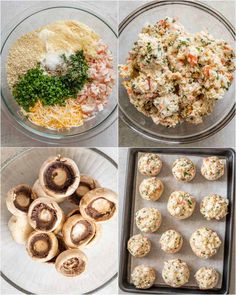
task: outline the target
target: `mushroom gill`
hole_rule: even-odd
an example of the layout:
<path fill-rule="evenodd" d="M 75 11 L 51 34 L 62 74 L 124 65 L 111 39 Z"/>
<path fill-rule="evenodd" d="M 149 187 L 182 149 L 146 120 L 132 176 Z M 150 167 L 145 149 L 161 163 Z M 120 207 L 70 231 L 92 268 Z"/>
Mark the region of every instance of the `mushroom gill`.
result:
<path fill-rule="evenodd" d="M 36 198 L 30 206 L 28 213 L 28 219 L 31 226 L 36 230 L 48 232 L 53 232 L 58 233 L 61 229 L 64 222 L 65 217 L 63 212 L 62 210 L 56 202 L 50 199 L 46 198 Z"/>
<path fill-rule="evenodd" d="M 61 253 L 57 258 L 55 264 L 56 270 L 60 273 L 65 276 L 71 277 L 80 275 L 81 274 L 85 271 L 87 264 L 87 258 L 85 254 L 81 251 L 78 249 L 70 249 Z"/>
<path fill-rule="evenodd" d="M 19 184 L 8 191 L 6 200 L 6 204 L 8 209 L 12 214 L 16 216 L 20 216 L 27 215 L 27 214 L 29 207 L 33 200 L 33 196 L 32 192 L 31 187 L 26 184 Z"/>
<path fill-rule="evenodd" d="M 45 193 L 50 196 L 58 199 L 67 197 L 73 194 L 77 188 L 79 184 L 80 180 L 80 173 L 78 168 L 75 162 L 71 159 L 63 157 L 59 156 L 50 158 L 46 160 L 43 164 L 40 169 L 39 176 L 39 181 L 42 188 Z"/>

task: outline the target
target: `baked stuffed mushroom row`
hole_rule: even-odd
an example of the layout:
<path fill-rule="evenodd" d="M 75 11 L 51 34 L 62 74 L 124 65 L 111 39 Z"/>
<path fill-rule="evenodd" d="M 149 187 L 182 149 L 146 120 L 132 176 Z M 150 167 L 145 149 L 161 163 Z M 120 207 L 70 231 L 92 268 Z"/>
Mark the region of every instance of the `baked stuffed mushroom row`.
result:
<path fill-rule="evenodd" d="M 162 271 L 162 278 L 164 282 L 168 285 L 172 287 L 177 288 L 181 287 L 187 283 L 188 283 L 190 275 L 190 270 L 186 262 L 179 259 L 172 259 L 164 262 L 164 265 Z M 141 289 L 147 289 L 152 287 L 157 279 L 156 270 L 152 267 L 145 265 L 137 265 L 133 270 L 131 274 L 131 279 L 136 288 Z M 199 289 L 206 290 L 215 288 L 218 282 L 219 278 L 219 274 L 217 270 L 211 267 L 201 267 L 195 274 L 194 276 L 199 287 Z"/>
<path fill-rule="evenodd" d="M 186 182 L 191 182 L 196 174 L 196 168 L 193 162 L 189 158 L 185 157 L 182 157 L 175 160 L 172 166 L 172 173 L 177 181 Z M 154 153 L 145 153 L 139 158 L 138 165 L 138 169 L 140 173 L 146 176 L 151 176 L 149 177 L 157 176 L 160 172 L 163 166 L 162 161 L 158 155 Z M 201 170 L 201 174 L 208 180 L 213 181 L 218 179 L 224 175 L 224 161 L 215 156 L 211 156 L 213 157 L 208 157 L 203 159 Z"/>

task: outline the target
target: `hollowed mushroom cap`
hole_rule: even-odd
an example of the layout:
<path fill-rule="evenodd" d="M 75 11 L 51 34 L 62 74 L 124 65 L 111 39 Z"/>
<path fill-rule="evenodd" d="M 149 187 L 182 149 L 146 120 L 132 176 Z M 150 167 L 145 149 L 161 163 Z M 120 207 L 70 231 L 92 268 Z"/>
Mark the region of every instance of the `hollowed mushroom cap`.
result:
<path fill-rule="evenodd" d="M 69 201 L 77 205 L 79 205 L 81 198 L 87 193 L 91 190 L 101 187 L 98 181 L 90 176 L 88 175 L 86 175 L 82 174 L 84 175 L 80 175 L 80 182 L 78 187 L 74 193 L 69 197 Z"/>
<path fill-rule="evenodd" d="M 45 197 L 53 200 L 57 202 L 58 203 L 64 202 L 65 198 L 55 198 L 51 196 L 47 195 L 47 193 L 45 192 L 40 184 L 39 179 L 37 179 L 34 184 L 32 188 L 33 196 L 34 199 L 41 197 Z"/>
<path fill-rule="evenodd" d="M 65 242 L 68 247 L 73 248 L 79 248 L 79 247 L 87 244 L 93 239 L 96 234 L 96 224 L 91 220 L 83 218 L 81 215 L 77 214 L 68 218 L 64 224 L 62 230 L 62 234 Z"/>
<path fill-rule="evenodd" d="M 13 215 L 18 216 L 22 216 L 27 215 L 28 210 L 31 203 L 32 203 L 33 199 L 32 191 L 30 186 L 26 184 L 19 184 L 8 191 L 6 200 L 6 204 L 8 209 Z"/>
<path fill-rule="evenodd" d="M 8 227 L 11 233 L 12 237 L 16 243 L 21 244 L 25 244 L 30 234 L 33 230 L 28 221 L 28 219 L 26 215 L 20 216 L 16 216 L 12 215 L 8 223 Z"/>
<path fill-rule="evenodd" d="M 80 212 L 83 217 L 87 219 L 91 219 L 95 221 L 96 222 L 102 222 L 106 221 L 110 219 L 114 216 L 117 211 L 117 194 L 111 190 L 110 189 L 102 188 L 98 188 L 88 192 L 85 196 L 81 199 L 79 209 L 80 207 Z"/>
<path fill-rule="evenodd" d="M 61 253 L 57 258 L 55 264 L 56 270 L 60 273 L 65 276 L 71 277 L 80 275 L 82 273 L 86 270 L 87 262 L 87 258 L 85 254 L 81 251 L 78 249 L 70 249 Z"/>
<path fill-rule="evenodd" d="M 35 231 L 33 232 L 32 232 L 28 239 L 26 248 L 29 255 L 32 259 L 42 262 L 45 262 L 50 260 L 55 256 L 57 255 L 58 251 L 58 242 L 57 238 L 55 234 L 50 232 L 41 232 Z"/>
<path fill-rule="evenodd" d="M 43 164 L 40 169 L 39 176 L 39 181 L 42 188 L 46 194 L 50 196 L 58 199 L 67 197 L 73 194 L 78 187 L 80 180 L 80 173 L 78 168 L 75 162 L 71 159 L 60 156 L 48 158 Z"/>
<path fill-rule="evenodd" d="M 30 224 L 34 229 L 39 231 L 50 232 L 55 231 L 53 232 L 58 233 L 61 229 L 64 222 L 65 218 L 64 214 L 62 210 L 56 202 L 48 198 L 38 198 L 33 201 L 33 202 L 30 207 L 28 213 L 28 219 Z"/>

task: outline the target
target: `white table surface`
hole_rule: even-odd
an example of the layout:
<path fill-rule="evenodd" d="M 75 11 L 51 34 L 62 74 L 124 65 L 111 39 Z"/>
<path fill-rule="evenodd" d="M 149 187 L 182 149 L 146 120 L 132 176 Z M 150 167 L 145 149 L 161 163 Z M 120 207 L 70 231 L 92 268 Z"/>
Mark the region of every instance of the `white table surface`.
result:
<path fill-rule="evenodd" d="M 224 128 L 216 134 L 204 140 L 195 143 L 187 144 L 181 144 L 181 147 L 235 147 L 235 125 L 236 121 L 234 119 Z M 120 119 L 119 122 L 119 146 L 128 147 L 132 146 L 151 147 L 165 147 L 172 146 L 169 144 L 161 143 L 152 141 L 145 138 L 140 135 L 131 129 Z M 235 0 L 223 1 L 224 0 L 213 1 L 210 0 L 206 1 L 200 1 L 205 3 L 219 11 L 233 24 L 236 24 L 235 14 L 236 4 Z M 130 13 L 138 7 L 150 1 L 121 1 L 119 8 L 119 23 Z"/>
<path fill-rule="evenodd" d="M 1 120 L 2 124 L 1 146 L 11 146 L 15 147 L 24 146 L 47 146 L 47 144 L 36 140 L 25 135 L 12 126 L 12 120 L 2 112 L 2 116 Z M 77 142 L 69 145 L 72 146 L 100 146 L 117 146 L 118 142 L 117 128 L 118 124 L 117 125 L 118 120 L 116 120 L 111 126 L 101 133 L 93 138 Z M 11 1 L 1 1 L 1 30 L 3 30 L 5 25 L 11 22 L 12 19 L 26 9 L 32 6 L 36 3 L 40 3 L 40 1 Z M 110 2 L 106 1 L 84 1 L 95 7 L 95 11 L 97 7 L 97 9 L 102 12 L 105 20 L 107 15 L 112 18 L 116 24 L 118 20 L 117 6 L 114 1 Z M 61 1 L 47 1 L 47 3 L 58 3 Z M 65 1 L 68 2 L 73 3 L 73 1 Z"/>
<path fill-rule="evenodd" d="M 120 219 L 119 228 L 119 241 L 122 234 L 122 218 L 124 202 L 125 189 L 126 169 L 128 152 L 129 148 L 121 148 L 120 146 L 119 151 L 119 194 L 120 198 L 119 207 L 120 208 L 119 213 L 119 221 Z M 229 294 L 236 295 L 235 280 L 235 232 L 234 230 L 233 245 L 233 255 L 232 259 L 231 272 L 230 287 Z M 123 292 L 123 291 L 119 289 L 119 294 L 134 294 L 132 293 Z M 234 222 L 234 229 L 236 226 L 236 222 Z"/>
<path fill-rule="evenodd" d="M 102 289 L 97 292 L 93 293 L 93 294 L 100 295 L 117 295 L 118 293 L 118 281 L 116 277 L 109 285 L 108 285 Z M 0 294 L 4 295 L 17 294 L 25 294 L 17 290 L 9 284 L 3 279 L 1 277 L 1 285 Z M 1 164 L 15 154 L 25 149 L 23 148 L 2 148 L 1 159 Z M 99 151 L 100 150 L 106 154 L 111 158 L 117 163 L 118 163 L 118 149 L 116 148 L 99 148 Z M 73 294 L 78 294 L 78 293 L 77 289 Z M 52 295 L 54 294 L 49 294 Z"/>

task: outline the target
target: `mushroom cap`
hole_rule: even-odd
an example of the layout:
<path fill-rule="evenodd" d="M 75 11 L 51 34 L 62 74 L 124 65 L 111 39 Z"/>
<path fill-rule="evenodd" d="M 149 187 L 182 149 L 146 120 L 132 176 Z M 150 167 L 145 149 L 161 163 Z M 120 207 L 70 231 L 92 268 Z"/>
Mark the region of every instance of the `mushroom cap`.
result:
<path fill-rule="evenodd" d="M 14 239 L 16 243 L 21 244 L 25 244 L 30 234 L 33 230 L 28 221 L 28 219 L 26 215 L 20 216 L 16 216 L 12 215 L 8 223 L 8 227 L 11 233 L 13 239 Z"/>
<path fill-rule="evenodd" d="M 96 228 L 96 233 L 93 237 L 89 242 L 89 244 L 86 244 L 86 247 L 94 245 L 99 239 L 101 235 L 102 230 L 102 226 L 100 224 L 96 223 L 94 223 L 94 224 Z M 67 214 L 66 216 L 67 220 L 68 218 L 77 214 L 80 215 L 80 211 L 78 206 L 77 208 L 74 209 Z"/>
<path fill-rule="evenodd" d="M 57 253 L 53 258 L 46 262 L 47 263 L 55 264 L 56 259 L 60 253 L 61 254 L 64 251 L 68 249 L 68 248 L 64 241 L 62 236 L 60 234 L 56 234 L 56 235 L 58 242 L 58 251 Z"/>
<path fill-rule="evenodd" d="M 73 194 L 78 187 L 80 180 L 80 173 L 78 167 L 75 162 L 71 159 L 65 157 L 61 157 L 60 156 L 52 157 L 48 158 L 42 165 L 39 172 L 39 181 L 42 188 L 46 194 L 52 197 L 57 198 L 64 198 L 69 196 Z"/>
<path fill-rule="evenodd" d="M 58 232 L 58 228 L 61 229 L 65 217 L 63 212 L 62 210 L 56 202 L 48 198 L 38 198 L 34 200 L 30 206 L 28 213 L 28 219 L 31 226 L 36 230 L 46 232 L 50 232 L 55 231 L 56 233 Z"/>
<path fill-rule="evenodd" d="M 77 205 L 79 205 L 81 198 L 87 193 L 91 190 L 101 187 L 98 181 L 89 175 L 81 174 L 80 177 L 80 182 L 78 187 L 74 193 L 69 197 L 69 201 Z"/>
<path fill-rule="evenodd" d="M 68 218 L 76 214 L 80 214 L 80 212 L 79 207 L 78 207 L 74 209 L 69 212 L 66 216 L 66 218 Z"/>
<path fill-rule="evenodd" d="M 34 184 L 32 188 L 32 192 L 33 192 L 34 199 L 41 197 L 43 197 L 51 199 L 57 202 L 58 203 L 64 202 L 65 198 L 55 198 L 51 196 L 47 195 L 47 193 L 45 192 L 40 184 L 39 179 L 37 179 Z"/>
<path fill-rule="evenodd" d="M 69 248 L 78 248 L 89 243 L 94 237 L 96 234 L 96 225 L 90 218 L 90 220 L 83 218 L 81 215 L 77 214 L 68 218 L 64 224 L 62 229 L 62 233 L 64 240 L 66 244 Z"/>
<path fill-rule="evenodd" d="M 90 191 L 86 194 L 84 196 L 81 200 L 79 206 L 81 215 L 85 218 L 94 220 L 96 222 L 104 222 L 112 218 L 116 214 L 117 210 L 117 194 L 111 190 L 106 188 L 97 188 L 95 189 Z"/>
<path fill-rule="evenodd" d="M 57 255 L 58 251 L 58 242 L 57 238 L 55 234 L 50 232 L 41 232 L 35 231 L 30 234 L 30 235 L 28 239 L 26 248 L 29 255 L 32 259 L 42 262 L 45 262 L 50 260 L 55 256 Z"/>
<path fill-rule="evenodd" d="M 60 273 L 65 276 L 71 277 L 80 275 L 82 273 L 86 270 L 87 262 L 87 258 L 85 254 L 81 251 L 78 249 L 70 249 L 61 253 L 57 258 L 55 264 L 56 270 Z"/>
<path fill-rule="evenodd" d="M 33 196 L 32 191 L 30 186 L 26 184 L 20 184 L 8 190 L 6 201 L 6 205 L 8 209 L 13 215 L 18 216 L 22 216 L 27 215 L 28 210 L 30 205 L 33 200 Z"/>

